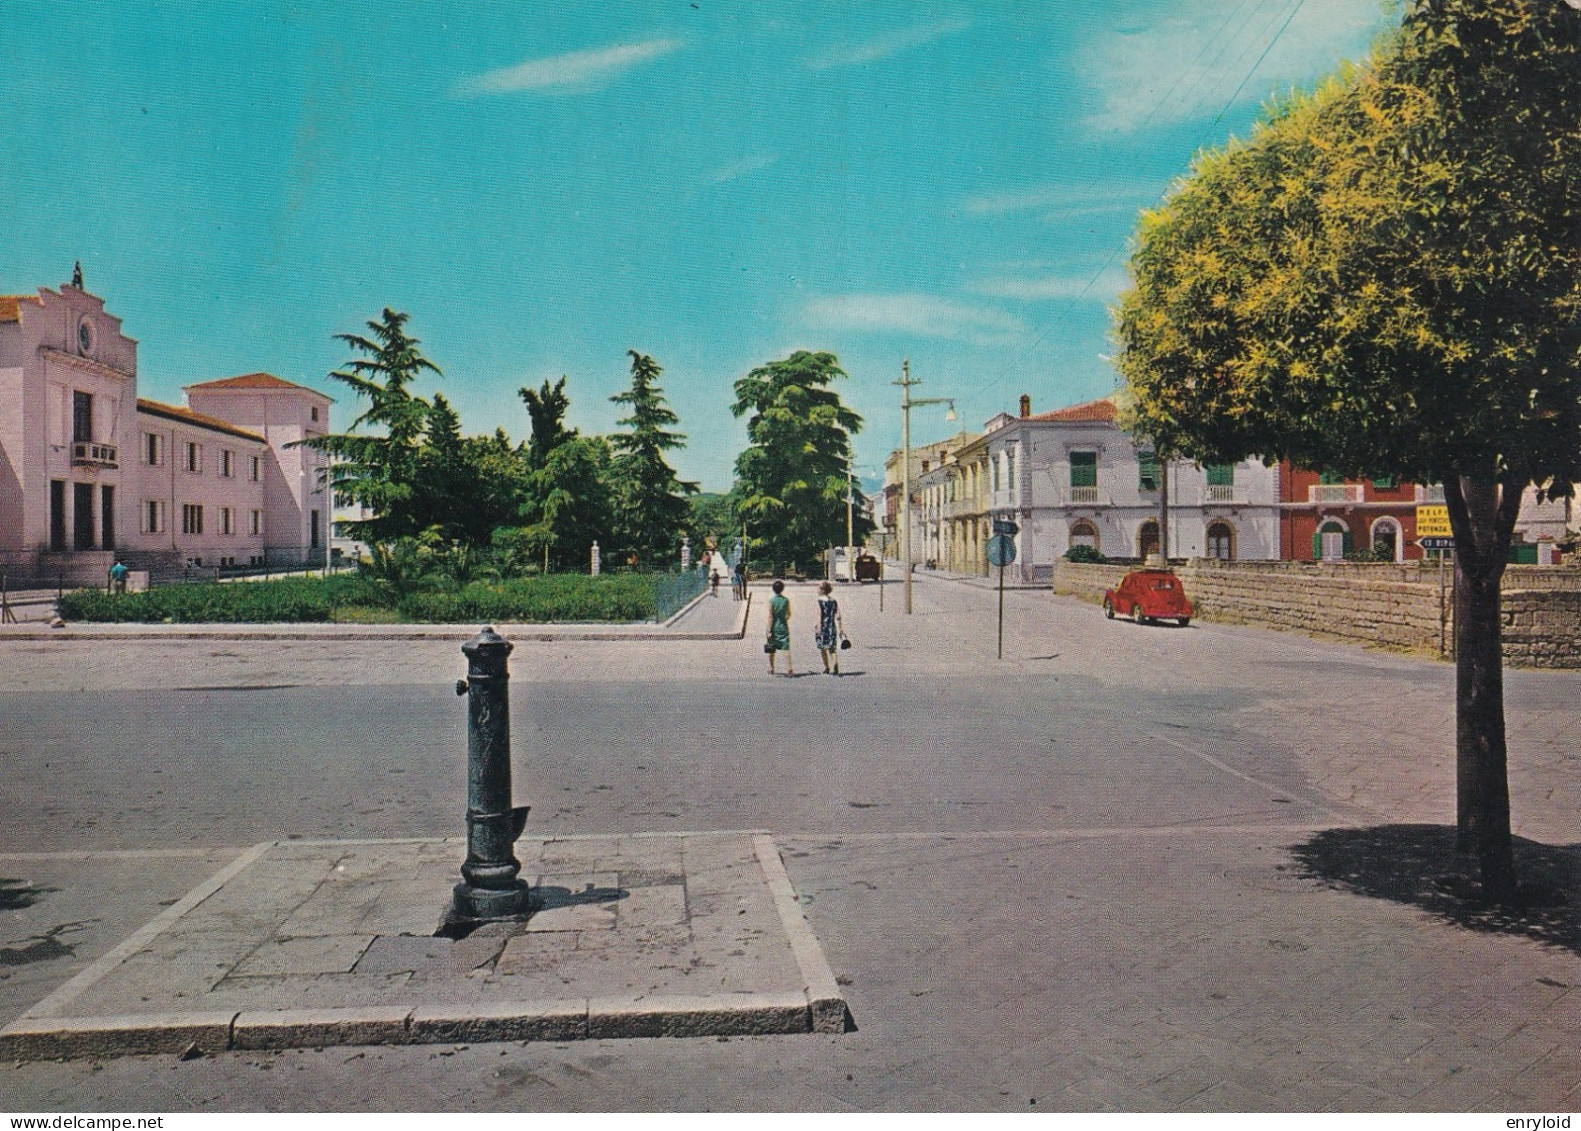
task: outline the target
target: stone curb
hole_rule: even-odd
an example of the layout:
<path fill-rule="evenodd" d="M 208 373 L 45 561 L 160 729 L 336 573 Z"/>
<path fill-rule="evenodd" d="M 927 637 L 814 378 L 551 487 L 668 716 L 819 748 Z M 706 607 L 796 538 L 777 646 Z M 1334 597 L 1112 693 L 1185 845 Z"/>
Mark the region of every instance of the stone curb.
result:
<path fill-rule="evenodd" d="M 163 640 L 242 639 L 314 641 L 351 640 L 444 640 L 467 638 L 476 633 L 478 625 L 278 625 L 109 625 L 70 624 L 57 629 L 34 625 L 0 626 L 0 641 L 85 640 Z M 743 638 L 750 599 L 749 595 L 736 628 L 715 632 L 667 631 L 664 626 L 650 624 L 632 628 L 615 625 L 556 625 L 497 623 L 493 627 L 509 640 L 534 642 L 652 640 L 685 641 L 731 640 Z"/>

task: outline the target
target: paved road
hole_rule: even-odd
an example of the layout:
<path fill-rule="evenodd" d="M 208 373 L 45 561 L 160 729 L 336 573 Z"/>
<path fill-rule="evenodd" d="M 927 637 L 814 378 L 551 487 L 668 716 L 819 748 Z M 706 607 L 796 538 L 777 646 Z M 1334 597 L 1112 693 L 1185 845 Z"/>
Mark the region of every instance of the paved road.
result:
<path fill-rule="evenodd" d="M 995 660 L 994 593 L 938 579 L 921 579 L 907 619 L 897 586 L 840 591 L 854 648 L 839 679 L 822 675 L 811 643 L 813 591 L 793 589 L 796 679 L 766 675 L 758 608 L 743 641 L 522 643 L 512 658 L 517 790 L 537 834 L 765 828 L 773 832 L 833 967 L 847 982 L 857 1031 L 836 1037 L 311 1052 L 1 1068 L 7 1094 L 41 1109 L 234 1107 L 680 1109 L 1547 1109 L 1581 1101 L 1581 940 L 1574 911 L 1536 911 L 1504 932 L 1466 929 L 1409 868 L 1431 868 L 1453 809 L 1452 671 L 1446 665 L 1207 623 L 1182 630 L 1104 621 L 1094 607 L 1032 591 L 1007 593 L 1006 659 Z M 245 846 L 270 838 L 455 835 L 465 795 L 460 633 L 455 641 L 6 642 L 0 650 L 0 878 L 10 926 L 0 944 L 0 1021 L 9 1019 Z M 1581 849 L 1581 762 L 1574 749 L 1581 675 L 1523 671 L 1508 677 L 1515 821 L 1525 857 L 1571 886 Z"/>

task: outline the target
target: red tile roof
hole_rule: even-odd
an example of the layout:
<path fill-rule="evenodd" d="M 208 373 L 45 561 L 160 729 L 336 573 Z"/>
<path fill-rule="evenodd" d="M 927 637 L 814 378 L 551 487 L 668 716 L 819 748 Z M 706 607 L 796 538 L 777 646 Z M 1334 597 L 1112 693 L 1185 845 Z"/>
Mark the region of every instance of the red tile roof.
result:
<path fill-rule="evenodd" d="M 307 392 L 322 396 L 315 390 L 287 381 L 265 372 L 258 372 L 229 378 L 214 380 L 186 386 L 186 390 L 289 390 Z"/>
<path fill-rule="evenodd" d="M 1062 422 L 1092 422 L 1115 423 L 1118 417 L 1118 409 L 1113 396 L 1029 417 L 1035 421 Z"/>
<path fill-rule="evenodd" d="M 41 301 L 37 295 L 0 295 L 0 322 L 20 321 L 20 304 L 26 302 L 41 306 Z"/>
<path fill-rule="evenodd" d="M 192 424 L 261 443 L 267 442 L 264 436 L 237 426 L 227 421 L 188 409 L 138 397 L 136 410 L 165 418 Z"/>

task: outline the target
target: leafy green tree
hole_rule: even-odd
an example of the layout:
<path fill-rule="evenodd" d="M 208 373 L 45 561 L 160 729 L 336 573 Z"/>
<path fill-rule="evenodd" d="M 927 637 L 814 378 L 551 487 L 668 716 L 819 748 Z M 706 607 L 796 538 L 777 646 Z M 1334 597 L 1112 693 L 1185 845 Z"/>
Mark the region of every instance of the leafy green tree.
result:
<path fill-rule="evenodd" d="M 736 460 L 740 516 L 748 522 L 754 560 L 781 573 L 787 566 L 808 573 L 819 572 L 823 550 L 846 542 L 847 471 L 851 461 L 851 438 L 861 429 L 862 417 L 844 405 L 831 383 L 846 376 L 834 354 L 824 352 L 797 351 L 786 358 L 754 369 L 735 383 L 734 416 L 747 418 L 749 446 Z M 856 541 L 861 543 L 873 527 L 862 514 L 864 499 L 857 490 Z"/>
<path fill-rule="evenodd" d="M 530 422 L 529 455 L 534 468 L 541 467 L 551 451 L 576 434 L 576 430 L 565 427 L 564 418 L 569 408 L 569 396 L 564 392 L 566 379 L 564 375 L 554 386 L 546 380 L 538 391 L 525 386 L 518 391 L 527 408 Z"/>
<path fill-rule="evenodd" d="M 1312 94 L 1291 97 L 1248 140 L 1200 157 L 1190 177 L 1142 223 L 1131 265 L 1135 285 L 1117 309 L 1118 362 L 1133 395 L 1132 424 L 1167 449 L 1217 463 L 1257 454 L 1361 477 L 1395 476 L 1443 484 L 1456 545 L 1457 818 L 1461 848 L 1478 855 L 1486 895 L 1505 899 L 1515 894 L 1503 711 L 1500 584 L 1524 488 L 1565 496 L 1581 476 L 1581 242 L 1573 238 L 1581 208 L 1581 11 L 1555 0 L 1412 0 L 1400 29 L 1365 64 L 1344 71 Z"/>
<path fill-rule="evenodd" d="M 730 494 L 702 492 L 690 498 L 689 530 L 694 548 L 704 546 L 711 539 L 719 549 L 728 552 L 740 535 L 740 525 L 737 517 L 734 497 Z"/>
<path fill-rule="evenodd" d="M 679 419 L 667 406 L 657 379 L 662 371 L 652 358 L 632 350 L 632 385 L 627 391 L 610 397 L 613 402 L 627 406 L 630 414 L 617 422 L 629 431 L 613 434 L 609 439 L 613 449 L 614 539 L 620 552 L 635 555 L 642 568 L 664 568 L 676 558 L 690 512 L 688 496 L 697 493 L 698 484 L 679 480 L 664 458 L 664 453 L 684 446 L 684 436 L 669 430 Z"/>
<path fill-rule="evenodd" d="M 569 403 L 563 376 L 553 387 L 546 380 L 540 389 L 523 388 L 518 392 L 528 410 L 532 438 L 527 449 L 528 474 L 520 513 L 526 533 L 551 569 L 578 571 L 588 569 L 592 544 L 597 541 L 605 551 L 610 550 L 612 491 L 610 486 L 612 457 L 609 445 L 602 437 L 586 437 L 563 424 Z"/>
<path fill-rule="evenodd" d="M 381 319 L 367 322 L 368 335 L 351 333 L 334 335 L 360 354 L 329 375 L 368 402 L 368 407 L 352 422 L 347 432 L 315 437 L 302 443 L 330 455 L 332 472 L 330 486 L 337 500 L 355 503 L 369 510 L 373 518 L 342 524 L 350 536 L 370 543 L 415 534 L 427 527 L 427 515 L 416 513 L 410 505 L 418 475 L 421 447 L 432 409 L 427 401 L 413 393 L 410 385 L 426 371 L 439 376 L 440 370 L 419 351 L 420 341 L 406 333 L 407 314 L 384 308 Z M 359 433 L 360 428 L 373 428 L 375 432 Z"/>

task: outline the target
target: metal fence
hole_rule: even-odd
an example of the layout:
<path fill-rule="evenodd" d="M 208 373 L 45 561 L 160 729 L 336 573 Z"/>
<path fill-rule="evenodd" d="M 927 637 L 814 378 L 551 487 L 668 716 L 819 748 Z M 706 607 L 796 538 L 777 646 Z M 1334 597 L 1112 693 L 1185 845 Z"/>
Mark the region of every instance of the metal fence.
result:
<path fill-rule="evenodd" d="M 707 583 L 706 573 L 698 568 L 677 573 L 665 574 L 656 579 L 654 587 L 654 597 L 657 610 L 655 620 L 661 622 L 667 620 L 693 599 L 702 593 Z"/>

